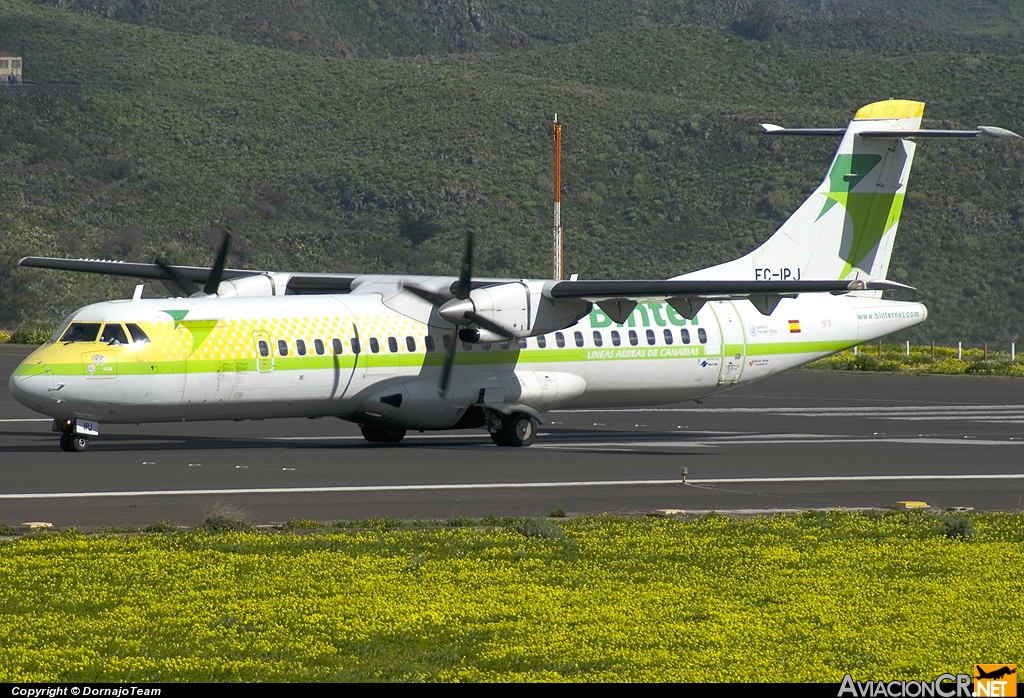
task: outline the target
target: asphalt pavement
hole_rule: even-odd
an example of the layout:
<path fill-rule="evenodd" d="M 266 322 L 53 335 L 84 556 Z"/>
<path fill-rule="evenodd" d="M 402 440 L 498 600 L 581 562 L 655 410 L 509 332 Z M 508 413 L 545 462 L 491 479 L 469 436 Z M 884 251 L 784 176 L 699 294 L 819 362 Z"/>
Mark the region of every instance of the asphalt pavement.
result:
<path fill-rule="evenodd" d="M 977 376 L 901 376 L 873 373 L 795 371 L 694 403 L 638 409 L 551 412 L 534 446 L 527 449 L 498 449 L 483 430 L 415 434 L 396 446 L 369 445 L 356 426 L 337 419 L 106 425 L 87 453 L 63 453 L 47 419 L 20 406 L 8 393 L 6 379 L 32 347 L 0 344 L 0 523 L 49 522 L 57 526 L 144 526 L 160 521 L 193 526 L 223 505 L 244 511 L 253 523 L 280 523 L 289 519 L 348 520 L 376 516 L 409 519 L 544 515 L 558 509 L 570 514 L 596 513 L 641 514 L 670 510 L 755 513 L 797 509 L 887 507 L 901 500 L 923 501 L 935 508 L 972 507 L 982 511 L 1024 509 L 1024 379 Z"/>

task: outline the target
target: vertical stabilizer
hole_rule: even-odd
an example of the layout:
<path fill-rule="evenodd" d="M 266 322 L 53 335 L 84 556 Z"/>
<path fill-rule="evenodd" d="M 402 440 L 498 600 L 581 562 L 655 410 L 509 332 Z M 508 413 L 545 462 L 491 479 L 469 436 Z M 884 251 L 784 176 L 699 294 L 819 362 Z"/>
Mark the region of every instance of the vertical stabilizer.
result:
<path fill-rule="evenodd" d="M 736 260 L 678 277 L 682 279 L 749 279 L 753 280 L 810 279 L 885 279 L 916 145 L 908 140 L 890 135 L 879 137 L 878 133 L 908 131 L 908 138 L 918 134 L 924 107 L 922 101 L 888 100 L 867 105 L 858 111 L 843 134 L 839 147 L 826 177 L 816 190 L 770 238 L 756 250 Z M 796 135 L 822 135 L 825 130 L 809 129 Z M 861 132 L 871 132 L 870 136 L 861 137 Z"/>

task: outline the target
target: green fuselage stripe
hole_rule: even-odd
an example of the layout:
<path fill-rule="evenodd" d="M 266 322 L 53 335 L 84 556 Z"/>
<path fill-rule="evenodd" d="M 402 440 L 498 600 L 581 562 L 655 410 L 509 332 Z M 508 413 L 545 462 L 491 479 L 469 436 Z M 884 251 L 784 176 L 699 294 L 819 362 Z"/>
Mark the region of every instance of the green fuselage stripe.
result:
<path fill-rule="evenodd" d="M 522 350 L 518 348 L 483 350 L 479 348 L 457 352 L 455 363 L 464 366 L 510 366 L 539 363 L 584 363 L 598 361 L 673 360 L 724 355 L 719 353 L 708 354 L 703 344 L 650 346 L 573 347 Z M 366 353 L 356 354 L 273 357 L 273 371 L 287 371 L 352 369 L 355 364 L 366 370 L 412 368 L 443 365 L 444 352 L 438 351 L 427 353 Z M 133 375 L 165 375 L 228 372 L 257 372 L 258 366 L 257 357 L 247 359 L 152 361 L 137 359 L 116 361 L 114 375 L 96 375 L 96 378 Z M 833 353 L 853 346 L 858 340 L 772 342 L 723 345 L 725 357 L 740 354 L 751 357 L 776 355 Z M 46 365 L 54 376 L 90 376 L 83 362 Z M 15 372 L 15 376 L 25 377 L 45 371 L 39 364 L 21 364 Z"/>

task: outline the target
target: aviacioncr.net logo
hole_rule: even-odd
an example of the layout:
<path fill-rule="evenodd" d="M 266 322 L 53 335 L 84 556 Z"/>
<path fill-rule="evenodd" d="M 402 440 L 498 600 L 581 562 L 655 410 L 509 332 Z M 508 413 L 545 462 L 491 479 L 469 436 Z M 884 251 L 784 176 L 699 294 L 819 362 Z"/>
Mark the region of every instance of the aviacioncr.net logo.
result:
<path fill-rule="evenodd" d="M 850 674 L 845 674 L 837 697 L 850 696 L 858 698 L 874 698 L 878 697 L 899 698 L 972 698 L 971 676 L 966 674 L 943 674 L 932 681 L 855 681 Z"/>

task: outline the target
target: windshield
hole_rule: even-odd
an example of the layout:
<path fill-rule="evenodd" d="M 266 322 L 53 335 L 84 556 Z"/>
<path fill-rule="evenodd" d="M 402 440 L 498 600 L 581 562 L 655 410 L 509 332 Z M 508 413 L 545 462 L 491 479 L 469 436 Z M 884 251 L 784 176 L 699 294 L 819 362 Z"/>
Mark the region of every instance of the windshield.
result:
<path fill-rule="evenodd" d="M 125 331 L 122 325 L 118 323 L 109 323 L 105 325 L 104 330 L 99 341 L 112 345 L 124 345 L 129 344 Z"/>
<path fill-rule="evenodd" d="M 61 341 L 66 343 L 77 342 L 95 342 L 100 329 L 101 323 L 76 323 L 69 324 L 68 328 L 61 337 Z"/>
<path fill-rule="evenodd" d="M 68 321 L 64 321 L 58 328 L 51 336 L 47 341 L 47 343 L 53 343 L 57 341 L 64 333 L 68 327 L 70 323 Z"/>

